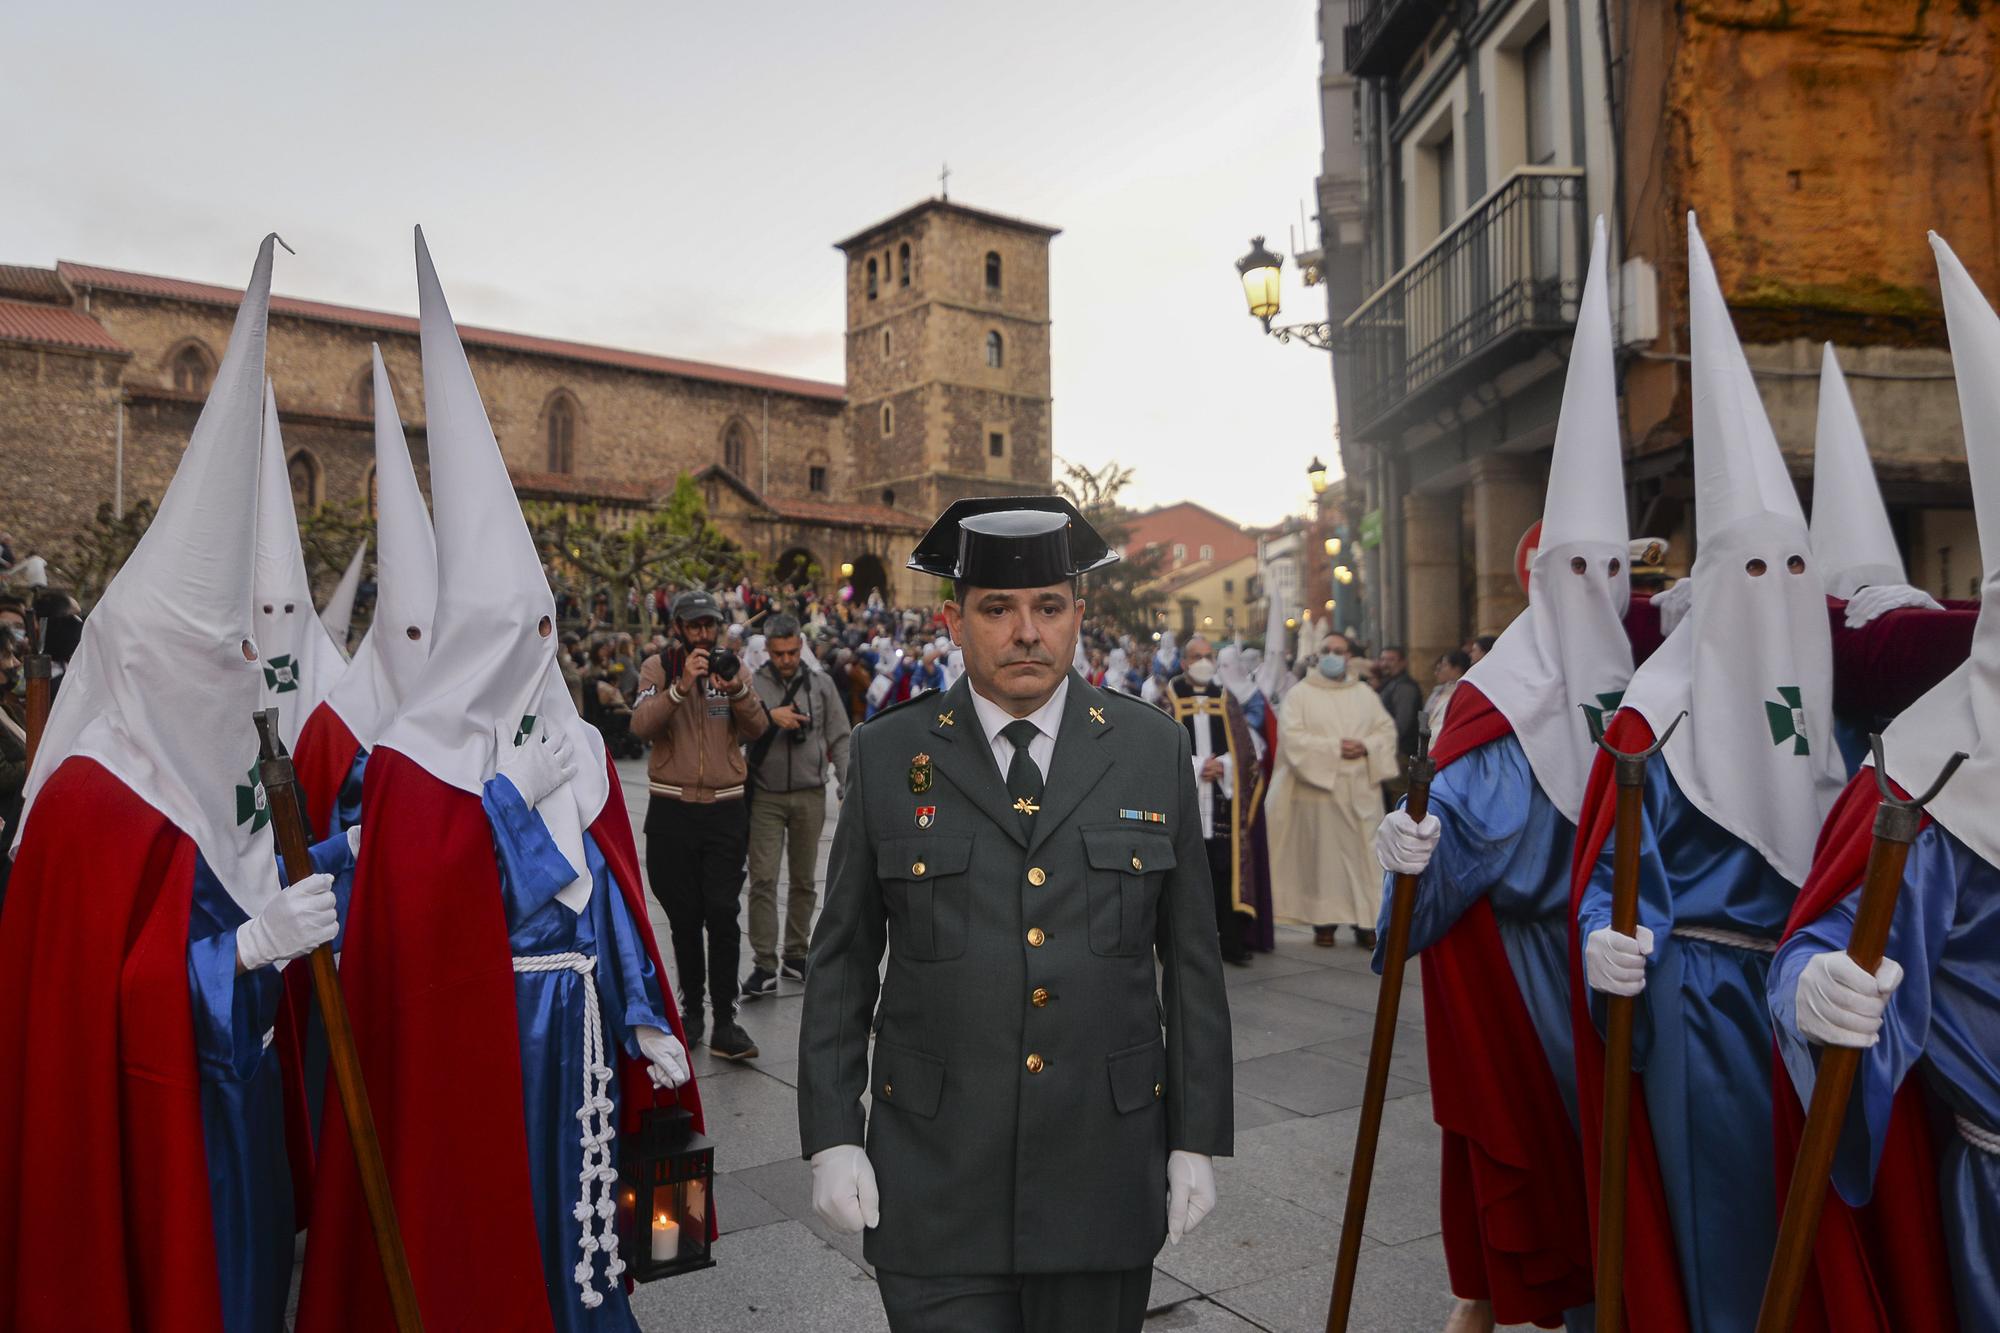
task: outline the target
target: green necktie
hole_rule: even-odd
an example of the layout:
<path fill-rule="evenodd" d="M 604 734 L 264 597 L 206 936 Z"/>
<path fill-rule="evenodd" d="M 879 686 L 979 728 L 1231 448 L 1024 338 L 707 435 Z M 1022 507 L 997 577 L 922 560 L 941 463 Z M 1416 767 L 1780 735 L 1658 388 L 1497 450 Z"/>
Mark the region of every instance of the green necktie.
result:
<path fill-rule="evenodd" d="M 1030 755 L 1030 744 L 1041 733 L 1035 724 L 1024 719 L 1012 722 L 1003 728 L 1001 733 L 1015 748 L 1006 776 L 1008 794 L 1013 798 L 1012 807 L 1019 816 L 1024 836 L 1032 837 L 1035 817 L 1044 787 L 1043 773 Z"/>

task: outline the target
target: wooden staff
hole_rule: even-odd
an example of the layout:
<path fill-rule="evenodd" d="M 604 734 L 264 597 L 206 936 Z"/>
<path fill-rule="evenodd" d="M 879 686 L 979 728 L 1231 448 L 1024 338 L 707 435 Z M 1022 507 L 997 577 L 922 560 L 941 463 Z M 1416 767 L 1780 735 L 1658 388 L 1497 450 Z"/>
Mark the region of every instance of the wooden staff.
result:
<path fill-rule="evenodd" d="M 1635 1011 L 1634 996 L 1606 996 L 1607 1009 L 1595 1292 L 1597 1333 L 1618 1333 L 1622 1326 L 1622 1283 L 1631 1085 L 1631 1056 Z M 1616 789 L 1611 928 L 1623 935 L 1636 936 L 1643 793 L 1648 762 L 1664 745 L 1687 714 L 1682 713 L 1650 747 L 1633 755 L 1618 750 L 1605 741 L 1598 719 L 1592 718 L 1592 731 L 1599 747 L 1613 758 Z"/>
<path fill-rule="evenodd" d="M 44 651 L 44 637 L 40 619 L 31 612 L 26 617 L 29 636 L 29 651 L 24 662 L 26 689 L 24 729 L 25 733 L 25 762 L 31 770 L 49 715 L 52 698 L 52 661 Z"/>
<path fill-rule="evenodd" d="M 1757 1333 L 1787 1333 L 1792 1327 L 1808 1270 L 1837 1143 L 1863 1049 L 1831 1045 L 1821 1050 L 1815 1085 L 1782 1216 L 1781 1226 L 1759 1313 Z M 1877 785 L 1882 798 L 1874 821 L 1872 846 L 1846 954 L 1872 975 L 1882 962 L 1910 846 L 1921 827 L 1924 806 L 1934 800 L 1967 756 L 1956 752 L 1926 793 L 1910 801 L 1894 796 L 1887 777 L 1882 737 L 1871 735 Z"/>
<path fill-rule="evenodd" d="M 328 1041 L 331 1067 L 349 1130 L 365 1203 L 374 1233 L 398 1333 L 420 1333 L 421 1325 L 412 1276 L 403 1246 L 384 1160 L 374 1124 L 330 942 L 315 949 L 309 957 L 313 986 Z M 272 708 L 253 714 L 260 740 L 260 773 L 279 850 L 288 869 L 300 879 L 311 873 L 307 824 L 293 764 L 278 736 L 278 709 Z"/>
<path fill-rule="evenodd" d="M 1326 1328 L 1327 1333 L 1344 1333 L 1347 1328 L 1393 1049 L 1418 875 L 1395 875 L 1375 1020 Z M 1429 791 L 1436 767 L 1429 756 L 1429 719 L 1420 713 L 1417 749 L 1410 761 L 1407 813 L 1417 823 L 1427 818 Z"/>

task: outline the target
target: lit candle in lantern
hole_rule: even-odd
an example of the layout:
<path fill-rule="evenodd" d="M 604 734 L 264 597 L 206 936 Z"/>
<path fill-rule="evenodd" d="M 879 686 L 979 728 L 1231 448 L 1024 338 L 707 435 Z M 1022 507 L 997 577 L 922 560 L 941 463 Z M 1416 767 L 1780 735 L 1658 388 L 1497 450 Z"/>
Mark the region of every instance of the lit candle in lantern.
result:
<path fill-rule="evenodd" d="M 679 1245 L 679 1229 L 675 1220 L 664 1211 L 655 1213 L 651 1233 L 651 1259 L 656 1262 L 668 1262 L 677 1258 Z"/>

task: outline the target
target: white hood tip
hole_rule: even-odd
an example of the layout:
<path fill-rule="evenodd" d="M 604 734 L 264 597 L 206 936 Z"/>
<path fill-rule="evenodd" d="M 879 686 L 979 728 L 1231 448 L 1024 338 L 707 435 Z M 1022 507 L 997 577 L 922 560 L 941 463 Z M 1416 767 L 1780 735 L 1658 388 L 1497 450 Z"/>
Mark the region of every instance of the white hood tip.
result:
<path fill-rule="evenodd" d="M 1622 548 L 1628 544 L 1613 334 L 1606 272 L 1608 253 L 1606 222 L 1601 215 L 1595 222 L 1588 271 L 1580 300 L 1553 452 L 1540 541 L 1546 547 L 1588 541 Z"/>
<path fill-rule="evenodd" d="M 1946 241 L 1934 232 L 1928 235 L 1937 261 L 1948 333 L 1955 368 L 1965 449 L 1978 525 L 1984 578 L 2000 573 L 2000 317 Z"/>
<path fill-rule="evenodd" d="M 1809 527 L 1811 550 L 1826 593 L 1846 600 L 1863 586 L 1908 583 L 1856 410 L 1832 343 L 1824 344 L 1816 424 L 1812 514 Z"/>

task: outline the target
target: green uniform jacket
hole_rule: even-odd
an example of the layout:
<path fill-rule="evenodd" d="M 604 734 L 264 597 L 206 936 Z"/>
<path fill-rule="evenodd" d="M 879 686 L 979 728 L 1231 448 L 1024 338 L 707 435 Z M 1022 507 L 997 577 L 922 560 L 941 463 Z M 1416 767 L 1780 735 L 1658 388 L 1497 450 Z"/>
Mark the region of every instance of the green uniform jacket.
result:
<path fill-rule="evenodd" d="M 1232 1044 L 1187 732 L 1164 713 L 1129 696 L 1098 691 L 1073 674 L 1031 842 L 1024 835 L 964 681 L 886 711 L 854 732 L 848 788 L 831 854 L 826 903 L 812 943 L 801 1031 L 798 1088 L 803 1153 L 864 1141 L 880 1187 L 880 1224 L 866 1235 L 865 1255 L 877 1267 L 918 1276 L 1124 1270 L 1149 1264 L 1165 1240 L 1167 1152 L 1232 1152 Z"/>

